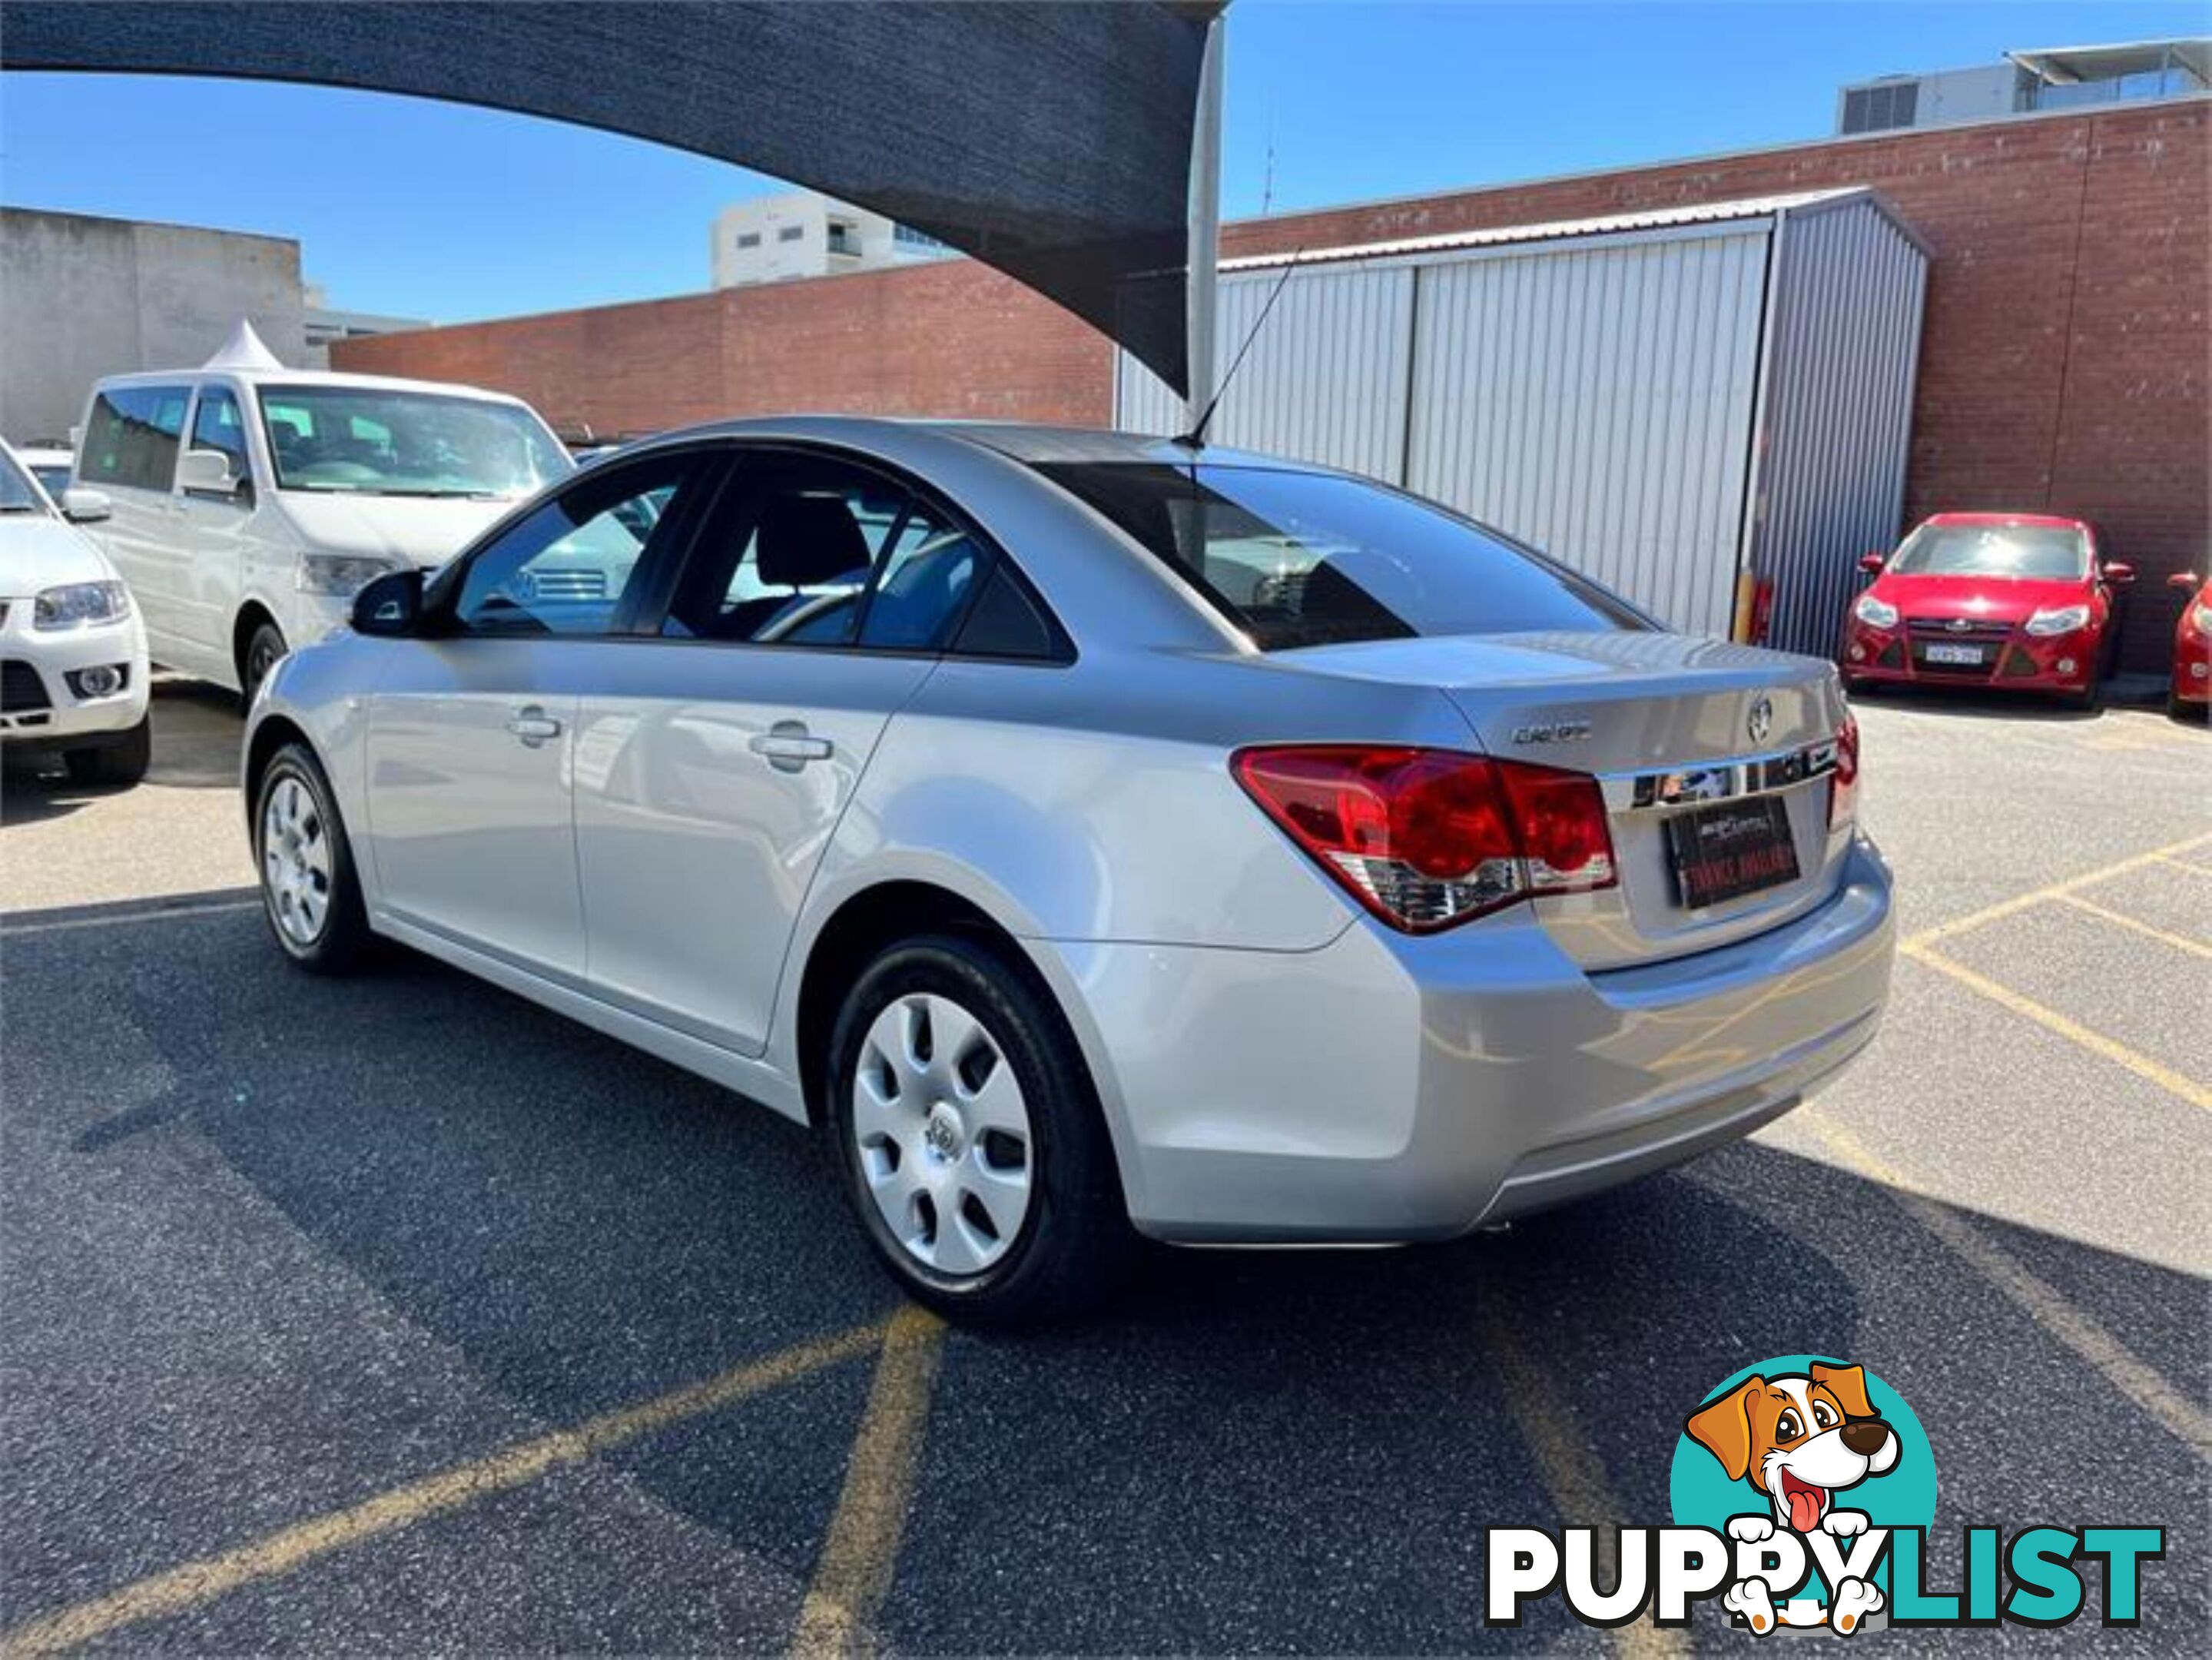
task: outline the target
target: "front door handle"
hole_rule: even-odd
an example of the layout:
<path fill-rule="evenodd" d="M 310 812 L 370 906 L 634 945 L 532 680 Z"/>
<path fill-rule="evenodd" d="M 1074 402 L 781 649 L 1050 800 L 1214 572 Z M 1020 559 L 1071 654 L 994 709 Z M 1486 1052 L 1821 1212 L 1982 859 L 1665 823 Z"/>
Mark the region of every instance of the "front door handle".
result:
<path fill-rule="evenodd" d="M 767 759 L 778 770 L 796 772 L 811 762 L 830 758 L 834 750 L 830 739 L 811 736 L 802 721 L 787 721 L 776 722 L 767 733 L 754 735 L 749 741 L 750 750 Z"/>
<path fill-rule="evenodd" d="M 526 747 L 534 749 L 560 734 L 562 729 L 562 721 L 547 714 L 542 706 L 532 704 L 518 710 L 506 723 L 507 730 L 513 734 Z"/>

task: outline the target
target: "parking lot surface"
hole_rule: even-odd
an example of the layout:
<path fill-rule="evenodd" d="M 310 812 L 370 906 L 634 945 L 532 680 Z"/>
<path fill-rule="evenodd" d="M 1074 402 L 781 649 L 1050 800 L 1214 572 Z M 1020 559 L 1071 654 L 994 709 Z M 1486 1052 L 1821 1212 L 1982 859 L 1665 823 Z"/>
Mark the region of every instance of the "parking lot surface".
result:
<path fill-rule="evenodd" d="M 2164 1525 L 2139 1631 L 1948 1633 L 1948 1642 L 2197 1647 L 2207 1619 L 2208 1270 L 2212 1270 L 2212 736 L 2139 712 L 2076 718 L 2002 704 L 1863 703 L 1867 821 L 1898 869 L 1905 948 L 1885 1031 L 1842 1082 L 1748 1141 L 1606 1197 L 1446 1247 L 1368 1252 L 1160 1252 L 1138 1289 L 1096 1322 L 1015 1338 L 952 1334 L 895 1302 L 806 1134 L 704 1084 L 480 983 L 411 956 L 347 983 L 289 972 L 263 934 L 232 781 L 238 722 L 223 698 L 173 684 L 156 696 L 156 769 L 140 789 L 105 795 L 11 777 L 0 821 L 0 1648 L 286 1651 L 1654 1651 L 1741 1641 L 1710 1615 L 1690 1633 L 1585 1630 L 1547 1599 L 1515 1631 L 1481 1623 L 1482 1527 L 1668 1520 L 1668 1467 L 1683 1417 L 1733 1371 L 1773 1355 L 1821 1352 L 1866 1365 L 1916 1408 L 1939 1466 L 1930 1585 L 1954 1588 L 1967 1524 Z"/>

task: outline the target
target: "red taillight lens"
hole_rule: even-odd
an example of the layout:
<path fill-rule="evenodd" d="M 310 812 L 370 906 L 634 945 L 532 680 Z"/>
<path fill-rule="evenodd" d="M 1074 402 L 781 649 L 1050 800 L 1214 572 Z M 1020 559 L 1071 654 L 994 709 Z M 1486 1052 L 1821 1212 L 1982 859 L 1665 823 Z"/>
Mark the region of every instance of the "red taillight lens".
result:
<path fill-rule="evenodd" d="M 1836 765 L 1832 778 L 1829 823 L 1832 829 L 1855 818 L 1856 787 L 1859 767 L 1860 743 L 1859 730 L 1855 717 L 1847 714 L 1836 739 Z"/>
<path fill-rule="evenodd" d="M 1588 891 L 1613 885 L 1616 879 L 1605 805 L 1595 781 L 1584 775 L 1444 751 L 1345 745 L 1264 747 L 1238 751 L 1231 764 L 1240 784 L 1297 842 L 1367 907 L 1392 925 L 1419 933 L 1447 927 L 1537 894 Z"/>

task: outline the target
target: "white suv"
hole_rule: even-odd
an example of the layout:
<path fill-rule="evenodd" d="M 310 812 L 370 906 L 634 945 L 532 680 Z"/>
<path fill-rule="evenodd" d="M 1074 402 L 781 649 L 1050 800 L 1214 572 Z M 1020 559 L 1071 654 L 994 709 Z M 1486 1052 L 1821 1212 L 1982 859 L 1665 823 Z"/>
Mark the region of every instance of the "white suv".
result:
<path fill-rule="evenodd" d="M 9 755 L 58 752 L 78 782 L 127 784 L 139 781 L 149 763 L 148 654 L 143 630 L 126 589 L 97 546 L 70 521 L 94 522 L 105 516 L 108 504 L 96 491 L 68 490 L 61 511 L 11 449 L 0 441 L 0 744 Z"/>
<path fill-rule="evenodd" d="M 226 363 L 224 355 L 203 369 L 109 377 L 94 386 L 78 442 L 76 481 L 108 494 L 113 508 L 100 539 L 142 608 L 152 656 L 163 666 L 251 694 L 270 667 L 294 646 L 315 641 L 346 619 L 353 593 L 380 574 L 446 561 L 525 496 L 574 470 L 564 448 L 529 405 L 507 396 L 454 386 L 284 369 L 271 360 Z"/>

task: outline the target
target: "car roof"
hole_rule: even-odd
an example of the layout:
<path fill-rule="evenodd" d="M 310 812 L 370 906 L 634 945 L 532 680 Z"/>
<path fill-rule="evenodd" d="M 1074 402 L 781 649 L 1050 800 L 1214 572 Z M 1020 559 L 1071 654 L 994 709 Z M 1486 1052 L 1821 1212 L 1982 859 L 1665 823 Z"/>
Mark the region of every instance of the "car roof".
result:
<path fill-rule="evenodd" d="M 1268 454 L 1207 445 L 1194 450 L 1171 438 L 1111 429 L 1017 423 L 830 415 L 801 415 L 785 417 L 755 417 L 706 423 L 658 434 L 641 442 L 653 445 L 723 437 L 773 440 L 805 439 L 871 451 L 887 439 L 924 434 L 982 448 L 1025 464 L 1146 463 L 1187 466 L 1195 460 L 1209 465 L 1332 473 L 1338 470 Z"/>
<path fill-rule="evenodd" d="M 508 394 L 461 383 L 283 368 L 248 368 L 202 366 L 167 370 L 134 372 L 102 377 L 94 386 L 94 391 L 109 386 L 172 386 L 216 380 L 253 385 L 275 384 L 290 387 L 335 387 L 469 398 L 529 408 L 525 400 Z"/>
<path fill-rule="evenodd" d="M 2071 517 L 2031 513 L 1975 512 L 1944 512 L 1930 515 L 1924 522 L 1935 526 L 2033 527 L 2071 529 L 2087 532 L 2091 528 L 2084 520 Z"/>

